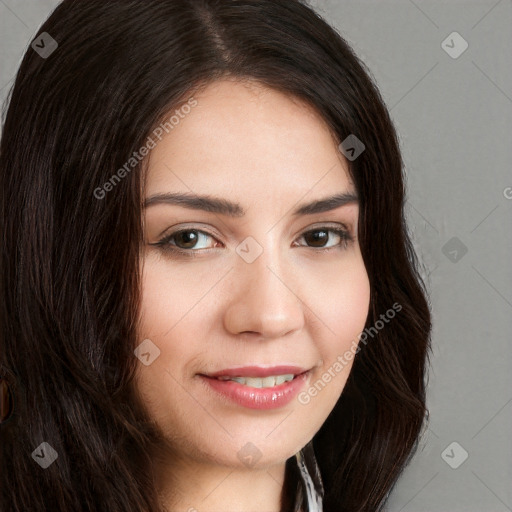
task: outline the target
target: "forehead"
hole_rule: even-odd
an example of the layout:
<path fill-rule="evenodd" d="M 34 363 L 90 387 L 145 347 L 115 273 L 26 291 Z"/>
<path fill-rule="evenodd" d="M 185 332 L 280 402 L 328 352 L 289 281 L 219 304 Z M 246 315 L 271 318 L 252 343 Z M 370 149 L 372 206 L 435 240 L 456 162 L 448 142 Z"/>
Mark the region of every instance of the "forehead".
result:
<path fill-rule="evenodd" d="M 346 160 L 340 152 L 328 126 L 313 108 L 296 98 L 253 82 L 226 79 L 212 83 L 193 97 L 197 104 L 179 117 L 179 122 L 159 141 L 149 155 L 146 185 L 148 195 L 172 189 L 184 192 L 197 192 L 225 195 L 228 191 L 241 197 L 245 194 L 267 197 L 285 192 L 300 194 L 314 188 L 318 191 L 342 191 L 353 190 Z"/>

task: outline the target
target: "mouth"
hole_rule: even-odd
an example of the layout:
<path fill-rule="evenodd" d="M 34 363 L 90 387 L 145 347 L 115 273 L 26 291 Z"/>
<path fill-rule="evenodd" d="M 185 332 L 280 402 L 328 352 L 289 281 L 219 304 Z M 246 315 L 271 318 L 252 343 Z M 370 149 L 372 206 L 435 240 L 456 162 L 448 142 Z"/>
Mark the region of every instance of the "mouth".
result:
<path fill-rule="evenodd" d="M 279 365 L 280 366 L 266 367 L 251 366 L 230 368 L 207 374 L 199 374 L 200 376 L 220 381 L 232 381 L 244 386 L 257 389 L 272 388 L 289 382 L 309 372 L 309 370 L 299 366 Z"/>
<path fill-rule="evenodd" d="M 265 410 L 278 409 L 291 403 L 300 391 L 310 380 L 311 370 L 299 366 L 282 365 L 271 367 L 250 366 L 231 368 L 208 374 L 196 374 L 206 385 L 208 397 L 214 400 L 220 398 L 224 404 L 229 404 L 248 409 Z"/>

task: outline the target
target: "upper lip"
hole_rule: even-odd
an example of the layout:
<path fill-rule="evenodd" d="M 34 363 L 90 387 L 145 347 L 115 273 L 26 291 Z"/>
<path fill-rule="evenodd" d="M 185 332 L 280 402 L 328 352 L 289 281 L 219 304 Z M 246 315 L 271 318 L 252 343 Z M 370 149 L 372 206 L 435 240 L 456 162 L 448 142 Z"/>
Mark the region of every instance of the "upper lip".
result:
<path fill-rule="evenodd" d="M 221 376 L 236 377 L 263 377 L 288 374 L 299 375 L 309 370 L 300 366 L 290 365 L 279 365 L 270 367 L 254 366 L 233 367 L 210 373 L 200 374 L 208 377 L 217 378 Z"/>

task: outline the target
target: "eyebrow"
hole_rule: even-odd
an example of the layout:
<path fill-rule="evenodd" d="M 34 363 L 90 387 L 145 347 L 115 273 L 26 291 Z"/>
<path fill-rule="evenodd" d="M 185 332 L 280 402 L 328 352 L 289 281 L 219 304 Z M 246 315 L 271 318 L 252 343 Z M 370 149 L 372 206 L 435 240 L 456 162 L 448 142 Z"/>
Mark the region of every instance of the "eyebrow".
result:
<path fill-rule="evenodd" d="M 224 215 L 232 217 L 243 217 L 246 212 L 239 203 L 232 202 L 226 199 L 216 197 L 209 195 L 202 195 L 178 193 L 160 193 L 149 197 L 145 201 L 144 208 L 159 204 L 168 204 L 181 206 L 186 208 L 200 210 Z M 293 211 L 292 216 L 309 215 L 330 211 L 345 205 L 359 202 L 357 194 L 353 192 L 344 192 L 307 203 L 301 205 Z"/>

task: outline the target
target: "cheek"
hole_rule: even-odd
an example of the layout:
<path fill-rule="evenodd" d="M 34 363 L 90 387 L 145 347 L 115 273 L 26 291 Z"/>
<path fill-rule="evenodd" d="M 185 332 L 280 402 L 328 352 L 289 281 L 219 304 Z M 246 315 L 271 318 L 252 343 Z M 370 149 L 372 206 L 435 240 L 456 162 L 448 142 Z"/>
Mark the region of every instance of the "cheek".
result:
<path fill-rule="evenodd" d="M 143 268 L 141 266 L 142 280 L 141 307 L 138 327 L 139 337 L 174 337 L 176 332 L 186 324 L 189 329 L 196 325 L 200 328 L 200 321 L 192 322 L 191 317 L 200 317 L 201 301 L 209 287 L 208 282 L 213 279 L 209 275 L 207 266 L 203 266 L 204 272 L 198 272 L 182 271 L 169 265 L 164 256 L 158 256 L 155 251 L 147 256 Z"/>
<path fill-rule="evenodd" d="M 313 321 L 315 315 L 311 317 L 310 325 L 314 325 L 316 330 L 311 334 L 319 354 L 321 363 L 313 375 L 310 383 L 312 387 L 305 397 L 303 403 L 309 403 L 308 400 L 327 415 L 335 404 L 342 392 L 352 367 L 359 340 L 359 336 L 364 329 L 368 315 L 370 300 L 370 285 L 367 273 L 362 260 L 358 260 L 336 273 L 330 273 L 330 279 L 323 279 L 314 286 L 312 282 L 305 296 L 312 312 L 318 317 Z"/>
<path fill-rule="evenodd" d="M 338 282 L 338 287 L 330 290 L 332 300 L 331 305 L 326 308 L 326 316 L 333 327 L 339 341 L 340 349 L 346 348 L 347 342 L 350 344 L 354 338 L 357 337 L 364 328 L 368 314 L 370 301 L 370 284 L 365 270 L 362 266 L 353 271 L 350 275 L 343 278 L 343 282 Z"/>
<path fill-rule="evenodd" d="M 361 258 L 354 258 L 342 265 L 334 272 L 330 271 L 324 273 L 321 279 L 311 279 L 304 289 L 304 296 L 311 311 L 318 317 L 315 325 L 319 324 L 323 334 L 315 333 L 314 336 L 321 345 L 321 352 L 331 354 L 344 352 L 354 339 L 358 340 L 358 336 L 364 328 L 368 314 L 370 302 L 370 285 L 367 273 Z"/>
<path fill-rule="evenodd" d="M 309 307 L 309 328 L 310 336 L 314 341 L 319 359 L 319 364 L 312 374 L 307 386 L 298 396 L 299 409 L 304 417 L 304 425 L 308 425 L 308 435 L 312 436 L 321 426 L 332 411 L 341 396 L 353 364 L 360 334 L 364 329 L 368 314 L 370 299 L 370 284 L 362 259 L 354 258 L 339 265 L 336 272 L 329 271 L 308 280 L 309 287 L 302 289 L 305 300 Z"/>
<path fill-rule="evenodd" d="M 198 304 L 204 291 L 201 287 L 191 286 L 190 275 L 170 270 L 163 259 L 151 255 L 146 257 L 141 273 L 141 301 L 140 314 L 137 325 L 137 339 L 139 344 L 150 340 L 149 345 L 158 354 L 149 365 L 142 364 L 138 365 L 136 379 L 140 397 L 153 418 L 162 425 L 168 423 L 170 410 L 179 410 L 187 400 L 186 393 L 180 385 L 186 379 L 187 363 L 193 359 L 204 336 L 203 315 Z"/>

